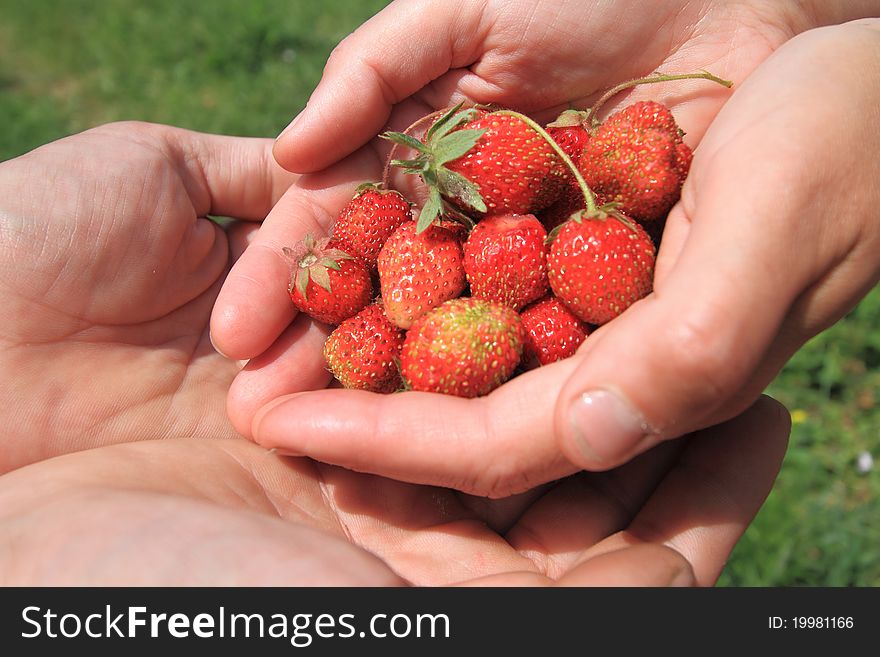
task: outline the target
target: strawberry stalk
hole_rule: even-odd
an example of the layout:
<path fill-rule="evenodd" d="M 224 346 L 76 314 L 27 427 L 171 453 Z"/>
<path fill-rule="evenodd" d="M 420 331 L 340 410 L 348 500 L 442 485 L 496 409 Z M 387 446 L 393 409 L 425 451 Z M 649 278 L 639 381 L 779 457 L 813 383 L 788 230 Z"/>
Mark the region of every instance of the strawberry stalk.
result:
<path fill-rule="evenodd" d="M 530 118 L 520 113 L 510 110 L 498 110 L 492 114 L 505 115 L 515 117 L 522 121 L 540 135 L 556 153 L 569 170 L 575 179 L 584 197 L 587 212 L 591 215 L 597 214 L 598 210 L 595 195 L 589 187 L 577 167 L 566 153 L 546 131 L 536 122 Z"/>
<path fill-rule="evenodd" d="M 683 74 L 669 74 L 655 73 L 649 76 L 626 81 L 613 87 L 603 94 L 586 112 L 583 119 L 583 123 L 595 128 L 599 123 L 596 117 L 600 108 L 610 99 L 620 92 L 639 85 L 686 79 L 706 79 L 717 83 L 728 88 L 732 86 L 733 82 L 718 77 L 702 69 L 703 71 Z"/>

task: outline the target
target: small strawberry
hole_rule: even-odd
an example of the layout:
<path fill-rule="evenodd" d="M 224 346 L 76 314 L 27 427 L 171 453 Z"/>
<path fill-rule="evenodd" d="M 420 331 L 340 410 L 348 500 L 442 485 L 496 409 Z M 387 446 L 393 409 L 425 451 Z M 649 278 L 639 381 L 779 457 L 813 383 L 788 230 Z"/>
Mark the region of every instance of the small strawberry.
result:
<path fill-rule="evenodd" d="M 323 354 L 329 369 L 344 387 L 388 394 L 401 388 L 402 383 L 398 366 L 405 333 L 388 320 L 380 304 L 371 304 L 354 316 L 343 321 L 330 335 L 324 345 Z"/>
<path fill-rule="evenodd" d="M 563 111 L 553 122 L 546 124 L 546 131 L 570 158 L 576 163 L 579 159 L 590 136 L 590 126 L 586 112 L 571 109 Z"/>
<path fill-rule="evenodd" d="M 476 224 L 464 245 L 464 267 L 473 297 L 501 303 L 516 310 L 546 294 L 549 288 L 546 270 L 547 247 L 545 243 L 547 232 L 534 215 L 521 215 L 507 214 L 490 216 Z"/>
<path fill-rule="evenodd" d="M 655 248 L 650 238 L 641 226 L 627 220 L 618 212 L 603 205 L 594 215 L 587 211 L 563 224 L 553 236 L 548 264 L 548 276 L 553 293 L 571 309 L 577 317 L 590 324 L 602 325 L 619 315 L 632 304 L 648 294 L 652 290 L 655 255 Z"/>
<path fill-rule="evenodd" d="M 333 238 L 348 253 L 363 260 L 371 269 L 375 269 L 379 251 L 386 240 L 398 226 L 412 218 L 409 204 L 400 193 L 394 190 L 384 190 L 371 183 L 365 183 L 357 188 L 355 196 L 342 209 L 336 219 L 332 231 Z"/>
<path fill-rule="evenodd" d="M 423 143 L 403 133 L 385 133 L 383 137 L 417 151 L 416 159 L 409 160 L 394 160 L 393 164 L 400 166 L 408 173 L 421 175 L 429 190 L 428 200 L 422 211 L 418 227 L 422 230 L 444 212 L 444 201 L 448 201 L 465 212 L 478 217 L 488 214 L 533 213 L 553 203 L 565 183 L 565 165 L 541 127 L 523 115 L 505 110 L 491 111 L 473 108 L 460 111 L 460 105 L 451 109 L 427 130 Z"/>
<path fill-rule="evenodd" d="M 648 101 L 635 103 L 612 115 L 594 131 L 582 154 L 579 166 L 588 185 L 604 201 L 617 203 L 620 210 L 640 222 L 662 221 L 679 198 L 682 185 L 689 170 L 692 154 L 690 149 L 682 140 L 682 134 L 668 109 L 660 103 Z"/>
<path fill-rule="evenodd" d="M 487 394 L 510 377 L 520 361 L 523 343 L 523 332 L 521 320 L 516 312 L 500 304 L 471 298 L 459 298 L 448 301 L 417 320 L 407 334 L 401 357 L 401 372 L 409 388 L 415 390 L 448 394 L 464 397 L 475 397 Z"/>
<path fill-rule="evenodd" d="M 533 303 L 522 310 L 520 314 L 525 333 L 523 359 L 527 365 L 545 365 L 568 357 L 574 354 L 589 334 L 589 327 L 577 317 L 557 297 L 547 296 Z"/>
<path fill-rule="evenodd" d="M 296 307 L 318 321 L 330 324 L 337 324 L 354 315 L 370 303 L 372 296 L 372 284 L 369 271 L 364 263 L 341 250 L 328 237 L 319 241 L 308 235 L 295 249 L 284 248 L 284 253 L 292 261 L 292 270 L 288 290 L 291 299 Z"/>
<path fill-rule="evenodd" d="M 558 199 L 553 204 L 536 214 L 536 216 L 549 233 L 558 226 L 566 222 L 576 211 L 585 209 L 585 203 L 583 194 L 577 183 L 573 183 L 565 187 Z M 597 203 L 602 204 L 602 200 L 600 198 Z"/>
<path fill-rule="evenodd" d="M 576 110 L 564 110 L 557 119 L 546 126 L 547 132 L 569 157 L 574 165 L 578 165 L 584 149 L 590 137 L 588 113 Z M 548 231 L 565 222 L 575 211 L 586 208 L 583 193 L 578 183 L 568 171 L 566 175 L 567 182 L 556 201 L 538 213 L 538 218 Z M 604 202 L 600 198 L 598 203 Z"/>
<path fill-rule="evenodd" d="M 440 225 L 432 225 L 422 232 L 417 232 L 416 222 L 410 220 L 396 229 L 383 246 L 378 257 L 378 270 L 382 297 L 387 316 L 396 326 L 407 329 L 422 315 L 446 301 L 460 295 L 466 286 L 466 277 L 462 262 L 462 249 L 460 240 L 454 232 Z"/>

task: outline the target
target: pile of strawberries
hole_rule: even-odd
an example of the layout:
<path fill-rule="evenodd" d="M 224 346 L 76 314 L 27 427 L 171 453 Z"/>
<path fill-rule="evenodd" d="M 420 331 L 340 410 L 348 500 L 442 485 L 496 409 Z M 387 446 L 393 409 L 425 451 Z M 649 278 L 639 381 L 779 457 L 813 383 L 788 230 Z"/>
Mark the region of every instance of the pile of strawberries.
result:
<path fill-rule="evenodd" d="M 594 116 L 607 95 L 586 113 L 570 110 L 545 127 L 514 111 L 456 107 L 433 121 L 420 141 L 405 132 L 381 135 L 413 152 L 413 159 L 391 161 L 406 172 L 420 176 L 427 188 L 427 200 L 415 219 L 412 206 L 399 192 L 366 182 L 336 218 L 330 236 L 320 240 L 310 237 L 286 252 L 291 260 L 290 297 L 297 308 L 319 321 L 337 326 L 323 347 L 327 366 L 343 386 L 384 393 L 409 389 L 472 397 L 485 395 L 517 373 L 572 356 L 594 328 L 612 320 L 652 290 L 655 255 L 666 216 L 678 199 L 693 156 L 668 108 L 656 102 L 636 102 L 599 123 Z M 702 77 L 725 83 L 707 73 L 662 78 Z M 627 84 L 660 81 L 652 77 Z"/>

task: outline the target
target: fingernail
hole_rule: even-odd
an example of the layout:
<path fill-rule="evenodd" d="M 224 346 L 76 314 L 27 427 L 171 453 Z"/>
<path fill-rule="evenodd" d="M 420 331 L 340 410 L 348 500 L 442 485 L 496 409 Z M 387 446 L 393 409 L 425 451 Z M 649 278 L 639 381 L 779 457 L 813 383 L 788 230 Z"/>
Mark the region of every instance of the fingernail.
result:
<path fill-rule="evenodd" d="M 573 401 L 569 411 L 570 426 L 575 442 L 588 466 L 601 466 L 605 464 L 615 464 L 632 451 L 644 441 L 655 439 L 656 435 L 640 413 L 628 402 L 615 393 L 607 390 L 595 390 L 584 393 Z"/>
<path fill-rule="evenodd" d="M 293 129 L 302 116 L 304 112 L 304 110 L 298 114 L 279 135 L 277 139 L 281 139 L 282 138 Z"/>

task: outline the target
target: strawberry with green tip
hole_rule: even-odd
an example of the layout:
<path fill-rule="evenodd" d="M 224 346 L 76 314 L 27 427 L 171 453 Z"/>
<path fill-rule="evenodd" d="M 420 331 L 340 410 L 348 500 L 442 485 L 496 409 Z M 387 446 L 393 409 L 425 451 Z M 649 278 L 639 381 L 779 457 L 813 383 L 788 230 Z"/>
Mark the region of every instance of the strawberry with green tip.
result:
<path fill-rule="evenodd" d="M 650 238 L 641 226 L 631 221 L 612 207 L 603 206 L 593 214 L 586 210 L 564 223 L 550 235 L 552 240 L 548 262 L 548 278 L 554 294 L 581 320 L 590 324 L 601 325 L 618 316 L 631 305 L 652 291 L 655 256 L 655 248 Z"/>
<path fill-rule="evenodd" d="M 394 190 L 386 190 L 373 183 L 364 183 L 357 188 L 355 195 L 342 209 L 335 220 L 332 231 L 333 238 L 348 253 L 363 260 L 371 269 L 375 270 L 379 251 L 385 242 L 397 227 L 412 218 L 410 205 L 400 193 Z"/>
<path fill-rule="evenodd" d="M 459 296 L 466 286 L 466 277 L 462 261 L 462 246 L 456 232 L 441 225 L 432 225 L 422 232 L 418 232 L 416 222 L 410 221 L 397 228 L 381 249 L 378 259 L 378 269 L 381 293 L 387 316 L 396 326 L 407 329 L 421 316 L 446 301 Z"/>
<path fill-rule="evenodd" d="M 475 397 L 487 394 L 510 378 L 520 361 L 523 347 L 523 328 L 518 314 L 510 308 L 496 303 L 470 298 L 459 298 L 448 301 L 417 320 L 407 333 L 401 357 L 401 372 L 409 389 L 464 397 Z"/>
<path fill-rule="evenodd" d="M 551 295 L 538 300 L 522 310 L 520 314 L 525 333 L 524 344 L 523 361 L 526 367 L 545 365 L 572 356 L 590 333 L 590 327 L 573 314 L 570 309 L 557 298 Z"/>
<path fill-rule="evenodd" d="M 505 214 L 486 217 L 474 227 L 464 244 L 464 267 L 473 297 L 501 303 L 517 310 L 546 294 L 549 288 L 546 262 L 548 249 L 545 243 L 547 232 L 534 215 Z"/>
<path fill-rule="evenodd" d="M 587 112 L 571 109 L 563 111 L 554 121 L 546 125 L 546 131 L 563 150 L 574 163 L 578 162 L 590 136 L 590 126 Z"/>
<path fill-rule="evenodd" d="M 423 142 L 403 133 L 386 133 L 382 136 L 417 152 L 415 159 L 392 161 L 407 173 L 420 175 L 428 188 L 429 195 L 421 214 L 419 229 L 423 230 L 445 211 L 445 203 L 449 202 L 470 216 L 481 217 L 487 214 L 533 213 L 553 203 L 565 183 L 565 165 L 555 150 L 550 137 L 540 133 L 531 120 L 519 114 L 505 110 L 491 111 L 473 108 L 462 110 L 460 103 L 435 122 L 428 130 Z"/>
<path fill-rule="evenodd" d="M 326 341 L 323 350 L 324 357 L 330 371 L 344 387 L 382 393 L 391 393 L 401 388 L 402 382 L 399 371 L 399 361 L 404 339 L 404 331 L 392 324 L 387 318 L 381 304 L 373 303 L 355 315 L 345 320 L 333 331 Z"/>
<path fill-rule="evenodd" d="M 372 283 L 369 271 L 362 261 L 353 257 L 341 249 L 328 238 L 317 240 L 309 234 L 294 249 L 284 248 L 284 252 L 291 262 L 291 275 L 288 287 L 289 296 L 298 309 L 318 321 L 330 324 L 338 324 L 357 313 L 372 301 Z"/>

